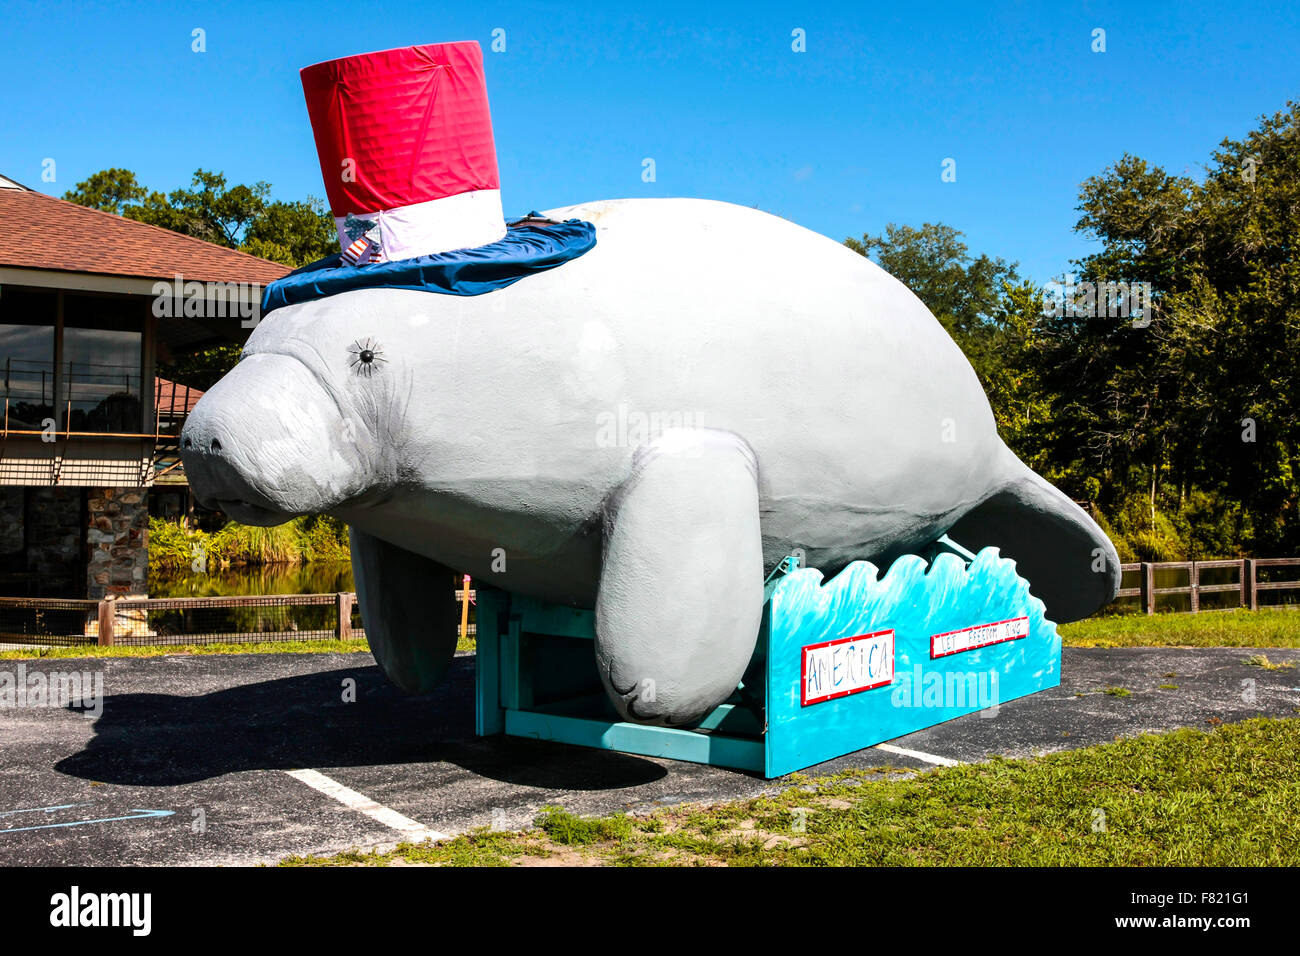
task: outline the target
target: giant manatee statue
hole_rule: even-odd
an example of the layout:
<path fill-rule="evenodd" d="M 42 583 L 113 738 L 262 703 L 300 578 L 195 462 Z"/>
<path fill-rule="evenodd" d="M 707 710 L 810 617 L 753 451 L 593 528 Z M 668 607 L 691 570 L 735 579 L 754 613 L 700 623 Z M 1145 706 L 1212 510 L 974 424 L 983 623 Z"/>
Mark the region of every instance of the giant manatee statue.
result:
<path fill-rule="evenodd" d="M 1017 459 L 999 439 L 986 397 L 963 354 L 916 296 L 873 263 L 832 240 L 757 210 L 698 199 L 640 199 L 589 203 L 547 213 L 595 223 L 598 245 L 579 259 L 484 296 L 456 296 L 395 289 L 358 290 L 276 310 L 252 332 L 239 364 L 201 399 L 183 429 L 185 470 L 198 497 L 245 523 L 271 525 L 303 513 L 330 513 L 350 524 L 355 577 L 368 638 L 386 675 L 409 692 L 428 691 L 448 668 L 457 637 L 451 568 L 516 593 L 595 609 L 599 674 L 622 715 L 637 721 L 681 725 L 697 719 L 733 692 L 751 656 L 760 624 L 764 575 L 795 550 L 829 576 L 857 558 L 882 564 L 947 534 L 971 549 L 994 545 L 1014 560 L 1056 622 L 1079 619 L 1114 599 L 1120 571 L 1114 547 L 1086 513 Z M 654 681 L 654 701 L 636 699 L 646 680 Z"/>

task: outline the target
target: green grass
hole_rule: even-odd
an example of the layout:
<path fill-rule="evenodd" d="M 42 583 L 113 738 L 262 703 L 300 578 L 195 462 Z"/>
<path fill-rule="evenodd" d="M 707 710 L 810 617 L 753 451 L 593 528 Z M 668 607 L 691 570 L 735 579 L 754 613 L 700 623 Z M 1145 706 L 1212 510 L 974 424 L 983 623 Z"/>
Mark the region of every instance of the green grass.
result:
<path fill-rule="evenodd" d="M 1251 666 L 1257 666 L 1270 671 L 1283 670 L 1289 670 L 1295 668 L 1295 662 L 1291 660 L 1274 661 L 1264 654 L 1258 654 L 1250 657 L 1244 663 Z"/>
<path fill-rule="evenodd" d="M 93 645 L 0 651 L 0 660 L 62 658 L 145 657 L 180 654 L 204 655 L 209 654 L 285 653 L 298 654 L 332 652 L 369 652 L 369 645 L 365 639 L 347 641 L 323 640 L 175 645 L 118 645 L 103 647 Z"/>
<path fill-rule="evenodd" d="M 512 834 L 482 830 L 438 844 L 403 844 L 392 852 L 291 858 L 281 865 L 517 865 L 529 857 L 558 856 L 561 862 L 612 865 L 868 866 L 893 865 L 1300 866 L 1300 835 L 1293 823 L 1300 811 L 1300 780 L 1295 773 L 1295 754 L 1300 748 L 1300 721 L 1260 718 L 1205 731 L 1186 729 L 1023 760 L 995 758 L 986 763 L 938 769 L 911 778 L 889 770 L 854 770 L 823 778 L 789 777 L 777 795 L 713 806 L 664 809 L 642 818 L 622 814 L 588 820 L 548 807 L 533 830 Z"/>
<path fill-rule="evenodd" d="M 619 815 L 601 818 L 583 818 L 570 814 L 558 806 L 546 807 L 536 823 L 540 830 L 548 836 L 552 842 L 568 846 L 584 846 L 626 839 L 632 835 L 632 819 L 625 815 Z"/>
<path fill-rule="evenodd" d="M 1262 609 L 1254 612 L 1245 610 L 1209 611 L 1196 614 L 1184 613 L 1115 615 L 1093 618 L 1060 626 L 1059 630 L 1065 646 L 1086 647 L 1175 646 L 1212 647 L 1300 647 L 1300 610 L 1284 609 Z"/>
<path fill-rule="evenodd" d="M 354 652 L 368 652 L 371 648 L 366 640 L 362 638 L 344 641 L 324 639 L 318 640 L 172 645 L 118 645 L 103 647 L 92 645 L 62 646 L 0 651 L 0 660 L 54 658 L 145 657 L 175 654 L 209 654 L 288 653 L 294 654 Z M 474 638 L 458 639 L 457 652 L 475 651 Z"/>
<path fill-rule="evenodd" d="M 445 843 L 402 844 L 396 851 L 386 853 L 351 851 L 327 857 L 315 856 L 291 856 L 279 862 L 280 867 L 321 866 L 386 866 L 395 864 L 457 866 L 506 866 L 513 859 L 523 855 L 547 856 L 550 851 L 538 841 L 513 833 L 491 831 L 484 828 Z"/>

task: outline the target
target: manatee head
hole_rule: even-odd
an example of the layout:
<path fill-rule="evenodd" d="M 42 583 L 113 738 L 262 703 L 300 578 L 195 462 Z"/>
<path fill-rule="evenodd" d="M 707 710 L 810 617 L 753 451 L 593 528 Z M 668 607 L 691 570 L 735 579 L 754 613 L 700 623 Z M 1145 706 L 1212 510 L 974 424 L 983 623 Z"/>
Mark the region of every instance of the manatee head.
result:
<path fill-rule="evenodd" d="M 405 401 L 410 389 L 412 360 L 419 360 L 419 348 L 411 348 L 411 314 L 395 318 L 389 310 L 372 307 L 374 292 L 353 292 L 278 310 L 263 320 L 252 333 L 236 366 L 203 395 L 187 419 L 179 441 L 187 477 L 199 500 L 248 525 L 275 525 L 295 515 L 331 511 L 362 499 L 382 496 L 397 480 L 404 441 Z"/>

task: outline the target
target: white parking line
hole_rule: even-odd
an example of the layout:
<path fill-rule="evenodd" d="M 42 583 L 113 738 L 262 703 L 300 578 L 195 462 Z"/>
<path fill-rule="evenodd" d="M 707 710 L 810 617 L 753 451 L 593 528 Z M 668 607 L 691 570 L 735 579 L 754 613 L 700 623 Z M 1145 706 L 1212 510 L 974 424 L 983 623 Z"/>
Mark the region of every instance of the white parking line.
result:
<path fill-rule="evenodd" d="M 449 839 L 449 835 L 425 826 L 388 807 L 382 805 L 317 771 L 308 769 L 284 771 L 289 775 L 322 793 L 388 827 L 403 833 L 416 842 L 427 840 L 435 841 Z"/>
<path fill-rule="evenodd" d="M 876 749 L 903 756 L 909 757 L 940 766 L 959 766 L 964 762 L 919 751 L 912 750 L 882 743 L 874 746 Z"/>

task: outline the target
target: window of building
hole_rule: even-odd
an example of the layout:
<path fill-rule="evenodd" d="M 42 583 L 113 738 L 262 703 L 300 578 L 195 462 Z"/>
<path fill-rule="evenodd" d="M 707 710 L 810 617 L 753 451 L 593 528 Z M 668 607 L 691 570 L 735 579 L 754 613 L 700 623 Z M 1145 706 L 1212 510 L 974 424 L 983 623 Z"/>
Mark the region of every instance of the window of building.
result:
<path fill-rule="evenodd" d="M 55 416 L 55 294 L 13 289 L 0 290 L 0 371 L 3 375 L 0 390 L 8 430 L 25 431 L 41 431 Z"/>
<path fill-rule="evenodd" d="M 74 432 L 139 433 L 143 430 L 141 376 L 143 361 L 143 321 L 138 306 L 112 298 L 67 295 L 65 299 L 61 388 L 66 421 L 62 426 Z"/>

